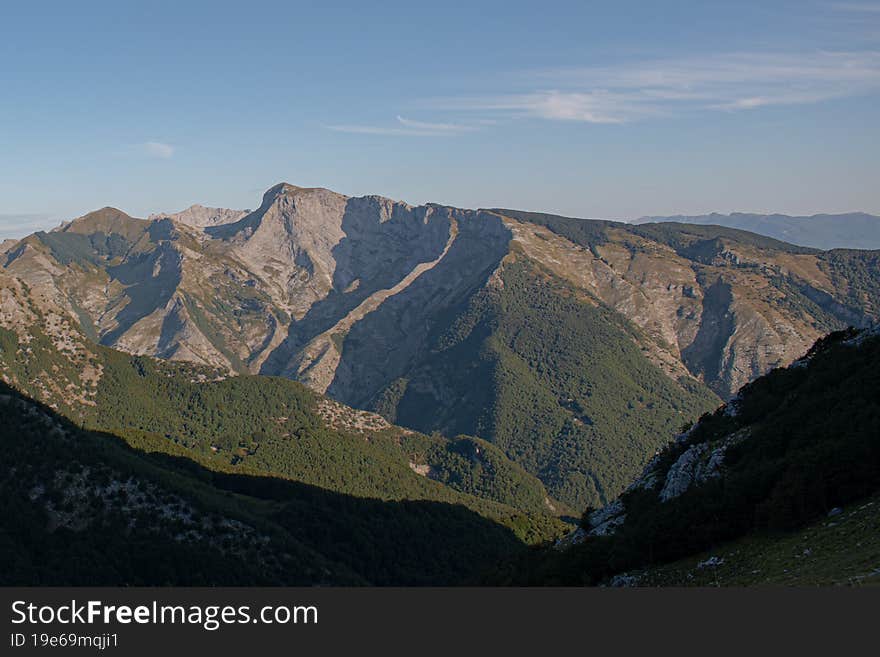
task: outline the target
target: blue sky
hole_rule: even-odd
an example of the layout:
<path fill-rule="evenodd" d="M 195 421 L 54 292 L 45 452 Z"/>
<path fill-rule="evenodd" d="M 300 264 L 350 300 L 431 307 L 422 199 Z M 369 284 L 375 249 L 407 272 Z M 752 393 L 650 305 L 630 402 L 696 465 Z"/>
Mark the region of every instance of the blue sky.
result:
<path fill-rule="evenodd" d="M 0 237 L 20 235 L 110 204 L 137 216 L 180 209 L 194 203 L 238 208 L 255 207 L 263 190 L 281 180 L 304 186 L 324 186 L 350 195 L 380 194 L 416 203 L 431 201 L 469 207 L 502 206 L 603 218 L 735 210 L 803 214 L 864 210 L 880 214 L 878 100 L 880 96 L 880 2 L 712 2 L 382 2 L 35 2 L 5 3 L 0 10 Z"/>

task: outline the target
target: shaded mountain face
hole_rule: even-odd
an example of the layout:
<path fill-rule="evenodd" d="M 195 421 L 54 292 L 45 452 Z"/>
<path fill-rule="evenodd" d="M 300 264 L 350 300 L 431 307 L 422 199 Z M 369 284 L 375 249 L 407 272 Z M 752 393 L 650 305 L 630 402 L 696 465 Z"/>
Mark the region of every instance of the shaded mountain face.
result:
<path fill-rule="evenodd" d="M 416 496 L 403 500 L 352 495 L 246 467 L 229 468 L 160 436 L 120 434 L 85 429 L 50 408 L 0 382 L 0 445 L 5 457 L 0 463 L 0 554 L 3 560 L 0 585 L 75 585 L 205 585 L 451 585 L 470 581 L 494 562 L 527 549 L 510 525 L 521 533 L 528 523 L 509 508 L 504 523 L 490 516 L 503 505 L 480 507 L 477 498 L 464 495 L 444 501 Z M 316 428 L 300 427 L 301 434 Z"/>
<path fill-rule="evenodd" d="M 705 225 L 715 225 L 749 231 L 801 246 L 823 249 L 880 249 L 880 217 L 864 213 L 822 214 L 807 216 L 793 216 L 778 214 L 767 215 L 748 213 L 725 214 L 713 213 L 708 215 L 655 217 L 644 217 L 636 220 L 636 224 L 663 222 L 672 222 Z"/>
<path fill-rule="evenodd" d="M 556 545 L 556 549 L 533 554 L 528 565 L 520 563 L 497 574 L 502 582 L 525 584 L 595 584 L 626 571 L 626 577 L 615 578 L 622 583 L 650 583 L 642 571 L 745 537 L 762 543 L 766 553 L 781 552 L 772 543 L 789 543 L 788 560 L 792 560 L 792 543 L 798 559 L 808 558 L 815 538 L 815 522 L 830 515 L 835 519 L 824 527 L 835 526 L 842 507 L 880 492 L 880 329 L 848 329 L 827 335 L 788 368 L 779 368 L 743 387 L 735 398 L 676 437 L 645 468 L 621 496 L 600 510 L 586 509 L 581 528 Z M 840 581 L 845 570 L 860 567 L 849 547 L 860 547 L 862 538 L 873 541 L 873 526 L 851 522 L 844 543 L 836 546 L 825 577 Z M 779 563 L 765 557 L 759 567 L 776 573 L 751 570 L 751 574 L 784 580 Z M 749 545 L 741 543 L 726 550 L 735 563 L 739 550 Z M 712 568 L 724 562 L 717 557 L 699 566 Z M 861 567 L 872 570 L 875 553 Z M 801 528 L 812 523 L 814 530 L 805 533 Z"/>
<path fill-rule="evenodd" d="M 352 198 L 323 189 L 308 189 L 282 183 L 267 191 L 258 209 L 242 215 L 193 211 L 141 220 L 112 209 L 97 211 L 50 233 L 37 233 L 10 247 L 3 256 L 5 273 L 51 301 L 95 342 L 131 353 L 192 362 L 231 372 L 276 375 L 295 379 L 350 406 L 378 412 L 388 420 L 422 431 L 481 436 L 544 483 L 551 497 L 575 508 L 612 500 L 671 432 L 768 370 L 792 362 L 820 335 L 847 325 L 864 325 L 877 317 L 880 288 L 877 253 L 854 251 L 819 252 L 733 229 L 680 224 L 627 225 L 505 210 L 466 210 L 437 205 L 413 206 L 379 197 Z"/>

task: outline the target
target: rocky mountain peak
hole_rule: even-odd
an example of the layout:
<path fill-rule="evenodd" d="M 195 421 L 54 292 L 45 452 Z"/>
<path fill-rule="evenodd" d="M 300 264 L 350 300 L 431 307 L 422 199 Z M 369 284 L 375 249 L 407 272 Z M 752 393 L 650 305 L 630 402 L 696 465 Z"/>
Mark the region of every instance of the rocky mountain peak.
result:
<path fill-rule="evenodd" d="M 191 226 L 199 228 L 229 224 L 237 221 L 249 214 L 250 210 L 239 210 L 223 208 L 207 207 L 199 204 L 195 204 L 177 213 L 158 213 L 150 215 L 148 219 L 152 221 L 168 219 Z"/>
<path fill-rule="evenodd" d="M 96 222 L 111 223 L 134 219 L 129 215 L 120 209 L 110 206 L 106 206 L 102 208 L 88 213 L 69 222 L 70 226 L 80 223 L 88 224 Z"/>
<path fill-rule="evenodd" d="M 133 217 L 118 208 L 108 206 L 86 214 L 60 226 L 57 230 L 61 232 L 89 234 L 99 232 L 107 234 L 115 233 L 125 235 L 135 232 L 142 231 L 147 222 L 143 219 Z"/>
<path fill-rule="evenodd" d="M 298 186 L 285 182 L 280 182 L 268 189 L 264 194 L 262 200 L 261 208 L 267 208 L 272 205 L 275 201 L 281 197 L 290 197 L 312 193 L 322 193 L 347 198 L 342 195 L 327 189 L 318 187 L 311 188 Z"/>

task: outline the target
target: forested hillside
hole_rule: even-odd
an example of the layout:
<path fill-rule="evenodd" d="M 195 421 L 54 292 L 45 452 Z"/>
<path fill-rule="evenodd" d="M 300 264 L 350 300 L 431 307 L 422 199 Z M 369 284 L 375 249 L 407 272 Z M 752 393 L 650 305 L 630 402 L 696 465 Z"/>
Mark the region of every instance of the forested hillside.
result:
<path fill-rule="evenodd" d="M 406 427 L 485 436 L 529 471 L 537 474 L 554 494 L 574 507 L 611 500 L 639 471 L 647 458 L 681 425 L 718 405 L 718 398 L 688 376 L 674 381 L 640 352 L 641 331 L 630 322 L 525 259 L 505 267 L 498 286 L 484 289 L 444 332 L 435 335 L 427 358 L 405 377 L 396 380 L 377 398 L 376 409 Z M 446 406 L 442 415 L 437 412 L 434 390 L 460 390 L 458 404 Z"/>
<path fill-rule="evenodd" d="M 0 557 L 4 566 L 0 575 L 1 585 L 388 585 L 454 584 L 470 580 L 500 557 L 522 550 L 524 545 L 511 530 L 460 505 L 428 501 L 384 501 L 343 494 L 275 477 L 214 469 L 210 463 L 198 463 L 185 448 L 169 446 L 167 440 L 144 436 L 136 449 L 114 435 L 83 430 L 48 408 L 0 384 L 0 448 L 5 456 L 0 462 Z"/>
<path fill-rule="evenodd" d="M 650 222 L 671 222 L 729 227 L 769 236 L 790 243 L 821 249 L 880 249 L 880 217 L 865 213 L 821 214 L 809 216 L 792 216 L 780 214 L 767 215 L 747 213 L 720 214 L 713 213 L 708 215 L 659 217 L 645 217 L 634 222 L 640 224 Z"/>
<path fill-rule="evenodd" d="M 493 581 L 535 584 L 595 584 L 632 571 L 662 572 L 662 564 L 713 549 L 734 549 L 722 544 L 745 536 L 768 545 L 827 515 L 840 514 L 838 507 L 857 502 L 880 490 L 880 337 L 876 331 L 838 331 L 817 342 L 805 357 L 787 368 L 779 368 L 743 388 L 735 399 L 700 421 L 661 452 L 622 496 L 602 510 L 586 510 L 580 529 L 554 549 L 539 550 L 495 573 Z M 838 563 L 845 561 L 841 552 Z"/>

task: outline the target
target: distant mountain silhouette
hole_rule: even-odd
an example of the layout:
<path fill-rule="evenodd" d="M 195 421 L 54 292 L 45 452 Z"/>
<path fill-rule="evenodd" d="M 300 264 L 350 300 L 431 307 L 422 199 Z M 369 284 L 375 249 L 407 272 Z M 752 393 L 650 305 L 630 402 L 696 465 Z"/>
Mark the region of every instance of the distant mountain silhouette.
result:
<path fill-rule="evenodd" d="M 864 213 L 820 214 L 809 216 L 792 216 L 780 214 L 767 215 L 746 213 L 719 214 L 713 213 L 708 215 L 688 216 L 679 215 L 663 217 L 657 216 L 639 218 L 634 223 L 674 222 L 707 225 L 716 225 L 750 231 L 794 244 L 826 250 L 839 248 L 880 250 L 880 217 Z"/>

